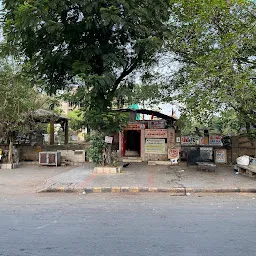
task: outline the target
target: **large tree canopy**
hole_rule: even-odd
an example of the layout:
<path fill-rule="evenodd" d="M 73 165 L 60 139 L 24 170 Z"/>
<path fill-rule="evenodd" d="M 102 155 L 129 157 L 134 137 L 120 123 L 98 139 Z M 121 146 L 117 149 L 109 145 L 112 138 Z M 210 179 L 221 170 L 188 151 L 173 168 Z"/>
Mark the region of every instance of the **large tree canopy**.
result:
<path fill-rule="evenodd" d="M 169 0 L 114 0 L 110 1 L 102 0 L 50 0 L 32 0 L 28 1 L 18 0 L 3 0 L 6 11 L 4 31 L 10 49 L 15 49 L 23 54 L 36 73 L 47 82 L 47 91 L 54 94 L 58 89 L 62 89 L 75 77 L 79 77 L 80 83 L 87 87 L 81 97 L 86 96 L 91 108 L 108 107 L 113 98 L 115 91 L 121 86 L 127 86 L 124 80 L 136 70 L 149 66 L 154 60 L 155 54 L 161 47 L 165 28 L 164 24 L 168 19 Z"/>
<path fill-rule="evenodd" d="M 235 110 L 239 119 L 244 123 L 256 123 L 254 114 L 252 110 L 256 109 L 256 86 L 255 82 L 256 54 L 256 6 L 252 1 L 238 0 L 205 1 L 201 0 L 188 1 L 184 0 L 171 0 L 170 39 L 169 50 L 174 53 L 175 59 L 180 62 L 179 70 L 171 79 L 169 90 L 178 92 L 176 99 L 183 101 L 186 108 L 186 113 L 191 112 L 195 116 L 201 117 L 204 116 L 208 117 L 217 112 L 231 108 Z"/>
<path fill-rule="evenodd" d="M 4 32 L 9 49 L 13 49 L 23 55 L 25 60 L 32 71 L 45 81 L 47 93 L 53 94 L 70 84 L 75 83 L 79 85 L 75 98 L 77 103 L 83 103 L 85 113 L 84 117 L 90 127 L 98 132 L 100 137 L 115 132 L 121 128 L 126 117 L 108 112 L 117 91 L 123 88 L 132 87 L 133 83 L 129 80 L 136 71 L 145 70 L 154 63 L 157 51 L 162 49 L 163 41 L 166 29 L 166 23 L 169 18 L 168 14 L 169 0 L 65 0 L 32 0 L 28 1 L 20 0 L 3 0 L 4 6 L 6 10 Z M 105 150 L 107 157 L 102 158 L 103 164 L 111 162 L 111 147 L 106 148 L 103 142 L 93 145 L 92 150 L 96 149 L 97 154 Z"/>

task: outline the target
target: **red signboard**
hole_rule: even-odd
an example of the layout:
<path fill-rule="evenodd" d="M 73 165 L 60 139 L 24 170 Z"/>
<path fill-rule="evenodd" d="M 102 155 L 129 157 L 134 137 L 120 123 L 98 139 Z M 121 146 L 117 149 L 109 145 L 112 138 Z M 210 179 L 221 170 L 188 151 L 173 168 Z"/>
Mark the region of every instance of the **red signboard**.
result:
<path fill-rule="evenodd" d="M 172 127 L 169 131 L 168 129 L 168 144 L 169 146 L 173 146 L 175 143 L 175 131 Z"/>
<path fill-rule="evenodd" d="M 146 129 L 145 132 L 145 138 L 167 138 L 167 129 Z"/>
<path fill-rule="evenodd" d="M 138 130 L 145 129 L 145 124 L 133 123 L 129 123 L 125 129 L 128 130 Z"/>

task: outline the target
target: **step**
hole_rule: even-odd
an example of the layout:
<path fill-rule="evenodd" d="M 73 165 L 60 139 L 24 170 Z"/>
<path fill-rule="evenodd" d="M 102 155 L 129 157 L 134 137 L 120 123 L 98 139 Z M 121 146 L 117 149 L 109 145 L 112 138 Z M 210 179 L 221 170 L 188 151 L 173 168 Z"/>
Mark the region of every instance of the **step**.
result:
<path fill-rule="evenodd" d="M 121 160 L 123 160 L 123 162 L 142 162 L 142 159 L 139 157 L 125 157 Z"/>
<path fill-rule="evenodd" d="M 176 165 L 177 167 L 178 163 L 175 163 L 175 164 L 170 161 L 148 161 L 148 165 L 160 165 L 175 166 Z"/>

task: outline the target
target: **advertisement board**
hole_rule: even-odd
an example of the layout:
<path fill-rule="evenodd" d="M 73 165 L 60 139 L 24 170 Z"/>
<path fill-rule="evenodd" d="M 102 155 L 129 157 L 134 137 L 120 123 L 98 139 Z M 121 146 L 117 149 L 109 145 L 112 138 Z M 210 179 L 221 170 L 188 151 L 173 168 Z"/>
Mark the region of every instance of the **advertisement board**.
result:
<path fill-rule="evenodd" d="M 215 154 L 215 163 L 223 163 L 223 164 L 227 163 L 227 153 L 226 149 L 216 149 Z"/>
<path fill-rule="evenodd" d="M 166 154 L 166 148 L 165 139 L 146 139 L 145 148 L 145 153 L 150 154 Z"/>
<path fill-rule="evenodd" d="M 199 144 L 202 145 L 208 145 L 209 143 L 209 138 L 207 137 L 200 137 L 199 140 Z"/>
<path fill-rule="evenodd" d="M 196 137 L 190 136 L 182 136 L 181 139 L 181 144 L 184 145 L 196 145 L 196 141 L 197 141 Z"/>
<path fill-rule="evenodd" d="M 223 146 L 222 145 L 222 136 L 218 135 L 210 135 L 209 138 L 209 145 Z"/>
<path fill-rule="evenodd" d="M 105 136 L 105 142 L 109 144 L 112 144 L 113 142 L 113 137 L 107 136 Z"/>

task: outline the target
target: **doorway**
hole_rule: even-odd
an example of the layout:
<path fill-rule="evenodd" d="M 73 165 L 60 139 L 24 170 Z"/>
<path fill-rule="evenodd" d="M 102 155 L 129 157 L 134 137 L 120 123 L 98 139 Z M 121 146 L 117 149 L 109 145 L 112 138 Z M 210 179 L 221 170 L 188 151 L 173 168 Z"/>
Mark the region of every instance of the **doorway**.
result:
<path fill-rule="evenodd" d="M 139 130 L 127 130 L 125 131 L 124 132 L 124 147 L 125 145 L 124 152 L 124 156 L 127 157 L 140 157 L 141 147 L 141 131 Z"/>

